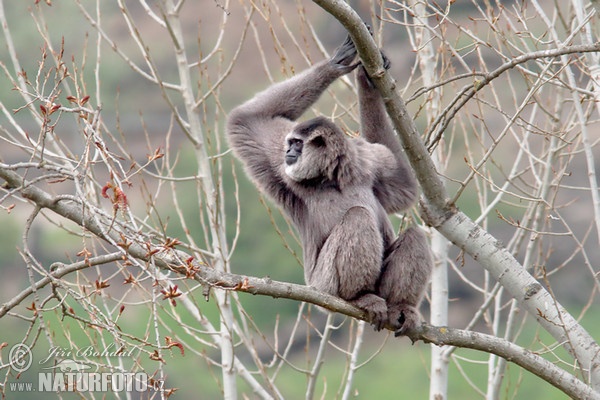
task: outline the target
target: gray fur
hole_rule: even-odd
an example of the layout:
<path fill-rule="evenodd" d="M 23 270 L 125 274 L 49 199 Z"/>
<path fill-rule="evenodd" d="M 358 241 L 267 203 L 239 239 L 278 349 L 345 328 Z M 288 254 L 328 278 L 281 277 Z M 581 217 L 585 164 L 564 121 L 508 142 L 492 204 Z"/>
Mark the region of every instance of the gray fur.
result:
<path fill-rule="evenodd" d="M 423 233 L 412 227 L 396 238 L 387 214 L 404 210 L 414 204 L 417 196 L 416 182 L 386 115 L 382 99 L 361 65 L 357 71 L 362 138 L 350 139 L 331 120 L 321 117 L 301 123 L 295 122 L 320 96 L 333 81 L 356 68 L 356 51 L 351 41 L 347 39 L 331 60 L 321 62 L 291 79 L 273 85 L 250 100 L 231 111 L 226 125 L 230 144 L 257 186 L 275 200 L 292 219 L 298 230 L 303 243 L 305 276 L 307 284 L 353 303 L 367 312 L 376 330 L 388 323 L 400 334 L 420 323 L 419 306 L 428 282 L 432 266 L 430 252 Z M 297 161 L 288 166 L 284 160 L 291 140 L 301 140 L 302 150 Z"/>

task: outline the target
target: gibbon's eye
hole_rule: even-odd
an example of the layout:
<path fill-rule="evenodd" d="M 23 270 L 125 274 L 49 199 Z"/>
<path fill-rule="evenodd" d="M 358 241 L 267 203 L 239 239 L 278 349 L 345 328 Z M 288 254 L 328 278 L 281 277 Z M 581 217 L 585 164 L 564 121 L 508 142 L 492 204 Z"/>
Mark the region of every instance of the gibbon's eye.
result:
<path fill-rule="evenodd" d="M 320 148 L 321 147 L 325 147 L 325 141 L 322 136 L 318 136 L 316 137 L 309 142 L 316 147 Z"/>
<path fill-rule="evenodd" d="M 297 152 L 301 152 L 303 146 L 303 142 L 301 139 L 293 138 L 288 140 L 288 146 L 290 150 L 293 150 Z"/>

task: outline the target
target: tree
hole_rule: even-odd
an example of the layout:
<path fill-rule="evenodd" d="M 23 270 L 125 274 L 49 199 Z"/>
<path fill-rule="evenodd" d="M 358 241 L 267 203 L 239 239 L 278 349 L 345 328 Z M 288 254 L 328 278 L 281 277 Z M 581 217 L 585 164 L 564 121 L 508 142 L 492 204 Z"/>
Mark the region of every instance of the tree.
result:
<path fill-rule="evenodd" d="M 193 4 L 168 0 L 130 4 L 32 2 L 27 35 L 37 31 L 38 53 L 18 37 L 14 18 L 24 6 L 0 2 L 0 17 L 7 49 L 2 55 L 2 70 L 16 90 L 2 102 L 0 177 L 4 182 L 0 203 L 8 220 L 22 224 L 19 274 L 28 279 L 2 299 L 0 323 L 12 329 L 17 319 L 26 323 L 17 335 L 3 334 L 4 347 L 22 342 L 42 354 L 46 348 L 78 350 L 91 346 L 96 352 L 74 352 L 78 359 L 106 371 L 142 371 L 167 387 L 155 394 L 164 398 L 177 390 L 200 390 L 177 376 L 177 365 L 202 360 L 206 367 L 200 381 L 215 373 L 213 389 L 230 399 L 249 392 L 260 398 L 287 397 L 285 375 L 306 376 L 306 396 L 350 397 L 356 389 L 356 370 L 365 365 L 361 359 L 366 324 L 352 320 L 344 324 L 346 335 L 334 335 L 340 328 L 338 313 L 364 320 L 364 314 L 341 300 L 299 285 L 248 273 L 235 257 L 240 242 L 254 227 L 242 223 L 248 205 L 239 199 L 245 180 L 239 177 L 221 133 L 227 110 L 265 84 L 247 78 L 260 72 L 275 82 L 276 61 L 286 76 L 324 57 L 347 29 L 358 47 L 360 57 L 381 93 L 422 188 L 421 206 L 408 216 L 428 227 L 437 261 L 430 300 L 432 323 L 408 334 L 411 340 L 433 342 L 430 398 L 451 397 L 447 385 L 450 360 L 480 396 L 493 399 L 520 389 L 509 381 L 507 360 L 531 372 L 573 398 L 600 398 L 599 348 L 582 319 L 597 307 L 600 207 L 595 160 L 598 156 L 599 64 L 596 3 L 577 0 L 552 5 L 531 1 L 510 3 L 372 2 L 368 9 L 355 8 L 376 28 L 372 39 L 357 12 L 345 3 L 315 0 L 316 5 L 217 1 L 200 14 Z M 249 296 L 240 292 L 298 300 L 333 310 L 325 320 L 301 302 L 296 318 L 275 324 L 271 335 L 247 307 Z M 352 80 L 344 80 L 318 108 L 352 131 L 357 126 Z M 459 354 L 461 347 L 488 353 L 486 387 L 474 383 L 464 365 L 477 362 Z M 333 385 L 322 378 L 327 351 L 338 351 L 345 359 L 343 373 Z M 8 383 L 20 378 L 16 361 L 2 354 L 3 394 L 12 395 Z M 296 248 L 285 222 L 275 215 L 273 225 L 288 249 Z M 58 22 L 66 17 L 86 27 L 87 35 L 72 36 Z M 48 231 L 67 254 L 41 248 Z M 532 325 L 531 320 L 552 338 L 524 339 Z M 449 314 L 470 310 L 474 316 L 446 326 Z M 386 74 L 377 47 L 385 48 L 394 68 Z M 451 304 L 448 293 L 460 287 L 462 297 Z M 96 354 L 110 346 L 128 355 Z M 324 26 L 335 19 L 343 25 L 334 31 Z M 305 347 L 303 362 L 294 349 L 299 343 Z"/>

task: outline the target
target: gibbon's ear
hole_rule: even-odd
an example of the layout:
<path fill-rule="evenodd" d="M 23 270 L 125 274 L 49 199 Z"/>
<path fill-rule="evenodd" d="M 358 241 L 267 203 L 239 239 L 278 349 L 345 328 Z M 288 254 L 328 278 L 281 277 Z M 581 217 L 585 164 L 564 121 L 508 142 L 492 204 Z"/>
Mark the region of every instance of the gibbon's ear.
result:
<path fill-rule="evenodd" d="M 320 135 L 313 138 L 312 137 L 308 144 L 312 144 L 315 147 L 319 148 L 326 147 L 326 143 L 324 138 Z"/>
<path fill-rule="evenodd" d="M 341 154 L 330 164 L 327 173 L 329 179 L 336 182 L 339 188 L 342 189 L 350 182 L 356 178 L 352 165 L 351 159 L 345 154 Z"/>

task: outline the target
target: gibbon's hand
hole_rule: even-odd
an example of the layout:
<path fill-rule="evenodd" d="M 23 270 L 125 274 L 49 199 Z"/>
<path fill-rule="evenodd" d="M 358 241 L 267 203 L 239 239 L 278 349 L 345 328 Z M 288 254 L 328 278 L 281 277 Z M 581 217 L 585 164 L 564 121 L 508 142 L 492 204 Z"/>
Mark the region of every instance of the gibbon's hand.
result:
<path fill-rule="evenodd" d="M 383 61 L 383 66 L 385 70 L 389 70 L 391 66 L 391 62 L 384 52 L 384 51 L 380 49 L 380 51 Z"/>
<path fill-rule="evenodd" d="M 359 80 L 360 81 L 364 82 L 363 85 L 367 85 L 365 86 L 373 90 L 374 86 L 374 85 L 371 79 L 368 75 L 362 63 L 357 71 L 357 76 Z M 381 49 L 380 51 L 383 61 L 383 66 L 385 70 L 389 69 L 391 65 L 391 63 L 389 59 Z"/>
<path fill-rule="evenodd" d="M 344 74 L 348 73 L 354 70 L 361 62 L 353 62 L 357 57 L 357 52 L 354 44 L 350 36 L 348 35 L 343 43 L 338 48 L 333 56 L 330 61 L 335 67 L 343 71 Z"/>

